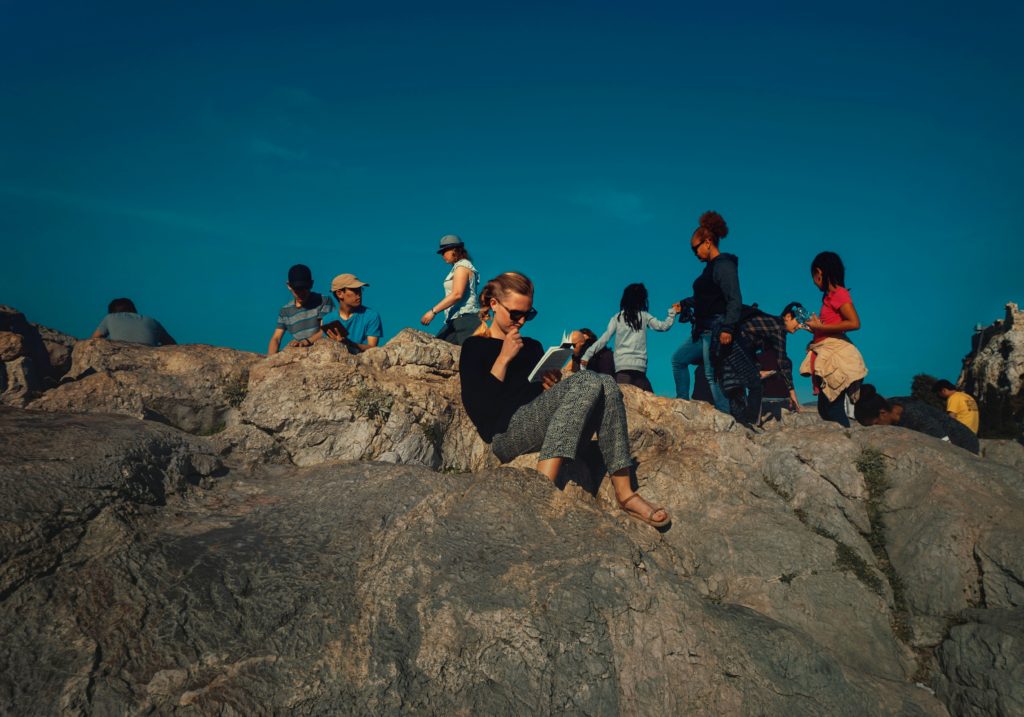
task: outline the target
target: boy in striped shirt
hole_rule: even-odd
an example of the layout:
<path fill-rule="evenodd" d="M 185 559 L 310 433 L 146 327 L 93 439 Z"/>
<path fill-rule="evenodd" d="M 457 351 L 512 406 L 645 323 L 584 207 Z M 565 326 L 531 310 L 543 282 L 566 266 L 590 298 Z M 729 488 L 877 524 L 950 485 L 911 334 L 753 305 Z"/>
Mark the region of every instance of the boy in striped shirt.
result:
<path fill-rule="evenodd" d="M 323 317 L 333 311 L 334 307 L 332 299 L 311 291 L 313 281 L 310 269 L 306 265 L 298 264 L 289 268 L 287 285 L 294 299 L 280 309 L 276 328 L 269 342 L 268 355 L 272 355 L 278 351 L 281 341 L 286 331 L 292 335 L 292 340 L 288 343 L 289 347 L 309 347 L 322 337 L 321 324 Z"/>

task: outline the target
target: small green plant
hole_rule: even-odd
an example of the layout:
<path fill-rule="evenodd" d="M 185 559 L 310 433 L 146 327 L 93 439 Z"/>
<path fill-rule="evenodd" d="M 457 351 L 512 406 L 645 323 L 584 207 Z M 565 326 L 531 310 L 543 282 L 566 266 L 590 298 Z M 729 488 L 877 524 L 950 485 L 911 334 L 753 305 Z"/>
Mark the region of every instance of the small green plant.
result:
<path fill-rule="evenodd" d="M 897 637 L 905 642 L 909 643 L 912 637 L 909 609 L 905 593 L 905 586 L 893 567 L 888 555 L 883 513 L 884 497 L 891 484 L 888 478 L 884 456 L 880 451 L 872 448 L 865 448 L 857 458 L 856 466 L 864 478 L 869 495 L 866 507 L 871 527 L 870 533 L 865 536 L 876 558 L 879 569 L 886 578 L 893 595 L 894 613 L 892 620 L 893 630 Z M 919 376 L 914 378 L 924 385 L 926 377 Z"/>
<path fill-rule="evenodd" d="M 248 381 L 248 376 L 244 375 L 226 385 L 223 389 L 223 395 L 229 406 L 236 408 L 241 405 L 247 395 Z"/>
<path fill-rule="evenodd" d="M 226 424 L 223 422 L 219 422 L 212 424 L 209 428 L 198 433 L 195 435 L 206 437 L 218 434 L 226 429 Z"/>
<path fill-rule="evenodd" d="M 445 432 L 445 428 L 441 421 L 437 420 L 433 420 L 423 423 L 417 424 L 424 434 L 434 447 L 439 454 L 442 448 Z"/>
<path fill-rule="evenodd" d="M 357 413 L 370 419 L 380 418 L 383 423 L 389 419 L 394 400 L 394 396 L 380 388 L 368 387 L 360 387 L 353 393 L 353 405 Z"/>

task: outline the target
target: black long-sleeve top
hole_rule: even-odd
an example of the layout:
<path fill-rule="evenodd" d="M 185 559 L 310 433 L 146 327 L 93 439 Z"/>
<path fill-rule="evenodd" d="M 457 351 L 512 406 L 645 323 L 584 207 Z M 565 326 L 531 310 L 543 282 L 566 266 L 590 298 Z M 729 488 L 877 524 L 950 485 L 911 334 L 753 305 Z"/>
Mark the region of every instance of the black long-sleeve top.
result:
<path fill-rule="evenodd" d="M 736 324 L 740 318 L 742 303 L 738 273 L 738 257 L 728 253 L 721 253 L 713 260 L 708 262 L 700 276 L 693 283 L 695 329 L 702 330 L 708 327 L 713 316 L 723 315 L 722 330 L 734 335 Z"/>
<path fill-rule="evenodd" d="M 485 442 L 490 443 L 494 435 L 505 432 L 512 416 L 518 408 L 533 400 L 543 392 L 543 384 L 529 382 L 528 377 L 533 368 L 545 353 L 541 344 L 534 339 L 523 337 L 523 346 L 507 367 L 505 380 L 501 381 L 492 375 L 491 371 L 503 345 L 503 340 L 480 336 L 472 336 L 462 346 L 459 367 L 462 400 L 467 413 Z"/>
<path fill-rule="evenodd" d="M 975 454 L 979 454 L 979 442 L 977 436 L 971 430 L 942 411 L 921 401 L 908 397 L 896 397 L 890 399 L 890 404 L 900 404 L 903 408 L 901 419 L 897 425 L 932 436 L 939 438 L 948 438 L 950 442 Z"/>

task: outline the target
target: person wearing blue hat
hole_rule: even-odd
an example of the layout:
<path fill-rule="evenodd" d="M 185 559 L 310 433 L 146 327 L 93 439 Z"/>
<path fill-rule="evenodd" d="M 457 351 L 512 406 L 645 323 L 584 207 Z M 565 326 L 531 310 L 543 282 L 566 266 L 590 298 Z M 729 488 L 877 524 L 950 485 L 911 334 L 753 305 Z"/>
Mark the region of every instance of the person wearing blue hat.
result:
<path fill-rule="evenodd" d="M 268 355 L 276 354 L 285 333 L 290 333 L 293 337 L 287 346 L 292 347 L 309 347 L 323 336 L 321 328 L 322 319 L 333 310 L 334 306 L 331 299 L 311 290 L 314 283 L 309 266 L 298 264 L 289 268 L 287 286 L 293 298 L 280 309 L 276 328 L 269 342 Z"/>
<path fill-rule="evenodd" d="M 441 238 L 437 252 L 451 268 L 443 283 L 445 297 L 421 317 L 421 325 L 428 326 L 438 314 L 443 313 L 444 322 L 436 337 L 460 346 L 482 325 L 478 293 L 479 275 L 461 239 L 457 235 L 449 234 Z"/>

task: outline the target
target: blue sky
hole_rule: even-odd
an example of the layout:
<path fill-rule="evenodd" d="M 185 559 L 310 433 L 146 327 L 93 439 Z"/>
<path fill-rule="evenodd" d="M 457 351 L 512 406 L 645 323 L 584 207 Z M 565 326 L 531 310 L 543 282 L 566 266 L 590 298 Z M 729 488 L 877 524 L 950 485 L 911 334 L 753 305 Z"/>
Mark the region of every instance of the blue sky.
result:
<path fill-rule="evenodd" d="M 485 278 L 513 268 L 534 278 L 540 315 L 527 332 L 549 345 L 566 329 L 587 325 L 601 333 L 628 282 L 645 282 L 656 314 L 685 295 L 701 268 L 687 247 L 700 212 L 716 208 L 732 228 L 721 249 L 738 254 L 744 298 L 774 312 L 792 299 L 819 305 L 808 264 L 821 249 L 840 252 L 864 327 L 854 336 L 882 393 L 906 393 L 913 373 L 926 372 L 955 379 L 973 327 L 1002 316 L 1005 301 L 1023 302 L 1024 127 L 1024 11 L 1019 4 L 859 4 L 828 9 L 811 4 L 738 4 L 691 8 L 679 3 L 215 3 L 0 2 L 0 242 L 0 301 L 24 311 L 30 319 L 84 337 L 94 329 L 114 296 L 131 296 L 142 313 L 158 318 L 178 340 L 264 351 L 287 292 L 283 284 L 290 264 L 309 263 L 322 290 L 337 273 L 353 272 L 371 284 L 364 301 L 381 312 L 388 338 L 439 301 L 446 267 L 434 252 L 439 236 L 453 231 L 464 238 Z M 650 376 L 658 393 L 671 393 L 669 358 L 685 331 L 649 336 Z M 790 354 L 801 356 L 805 337 L 790 338 Z M 803 399 L 810 396 L 807 380 L 797 379 Z"/>

